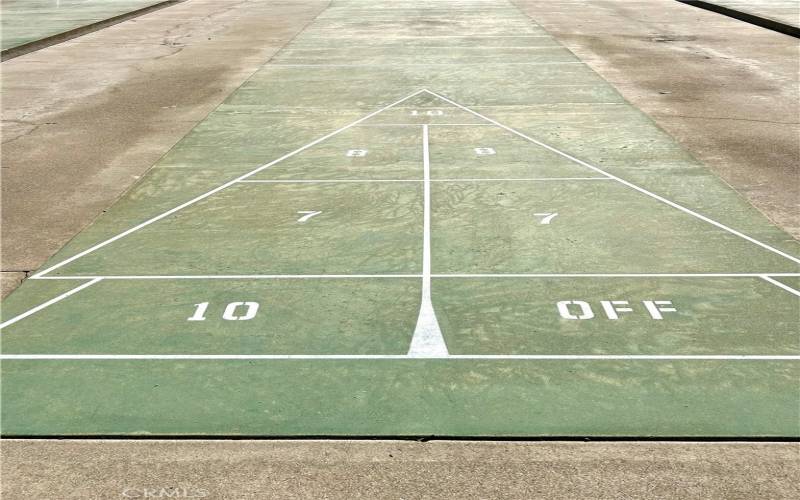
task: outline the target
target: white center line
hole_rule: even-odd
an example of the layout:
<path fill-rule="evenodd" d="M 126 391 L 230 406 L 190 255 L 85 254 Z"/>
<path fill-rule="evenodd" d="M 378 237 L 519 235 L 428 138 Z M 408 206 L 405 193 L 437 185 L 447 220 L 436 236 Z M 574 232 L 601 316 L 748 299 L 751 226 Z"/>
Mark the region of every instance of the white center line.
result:
<path fill-rule="evenodd" d="M 417 322 L 408 355 L 414 357 L 448 356 L 448 351 L 440 329 L 432 303 L 431 296 L 431 198 L 430 194 L 431 188 L 429 150 L 429 131 L 427 125 L 423 125 L 423 151 L 424 187 L 423 270 L 421 306 Z"/>

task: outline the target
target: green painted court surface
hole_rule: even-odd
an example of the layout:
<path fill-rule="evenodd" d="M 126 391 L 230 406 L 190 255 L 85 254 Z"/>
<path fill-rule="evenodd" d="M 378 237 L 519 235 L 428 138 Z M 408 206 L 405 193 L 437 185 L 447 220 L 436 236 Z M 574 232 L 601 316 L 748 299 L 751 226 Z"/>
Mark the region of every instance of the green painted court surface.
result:
<path fill-rule="evenodd" d="M 799 436 L 800 432 L 800 264 L 797 242 L 769 222 L 621 98 L 614 89 L 516 9 L 495 1 L 460 1 L 442 10 L 436 2 L 335 2 L 160 161 L 129 193 L 53 258 L 3 304 L 3 431 L 4 435 L 513 436 Z"/>

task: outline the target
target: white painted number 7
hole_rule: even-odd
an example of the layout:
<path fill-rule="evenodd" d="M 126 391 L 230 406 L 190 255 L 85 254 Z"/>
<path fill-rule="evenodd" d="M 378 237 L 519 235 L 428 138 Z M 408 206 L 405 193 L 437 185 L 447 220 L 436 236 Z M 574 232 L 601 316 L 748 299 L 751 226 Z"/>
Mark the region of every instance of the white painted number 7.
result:
<path fill-rule="evenodd" d="M 319 214 L 323 212 L 320 211 L 299 211 L 296 213 L 304 215 L 296 221 L 302 223 Z"/>
<path fill-rule="evenodd" d="M 535 213 L 534 216 L 539 217 L 541 217 L 540 222 L 541 225 L 547 225 L 559 214 L 557 213 Z"/>

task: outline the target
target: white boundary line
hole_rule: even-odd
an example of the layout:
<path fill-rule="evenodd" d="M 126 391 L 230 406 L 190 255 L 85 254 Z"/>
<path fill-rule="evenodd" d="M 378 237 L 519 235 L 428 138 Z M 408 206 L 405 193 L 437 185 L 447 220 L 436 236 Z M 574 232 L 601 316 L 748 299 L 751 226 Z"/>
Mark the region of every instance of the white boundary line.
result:
<path fill-rule="evenodd" d="M 424 179 L 327 179 L 315 179 L 311 180 L 295 179 L 288 180 L 272 179 L 249 179 L 247 180 L 238 181 L 241 183 L 251 183 L 280 184 L 309 183 L 420 183 L 424 182 Z"/>
<path fill-rule="evenodd" d="M 31 309 L 0 324 L 0 330 L 15 323 L 37 312 L 70 296 L 103 280 L 103 278 L 83 278 L 91 280 L 78 286 L 66 292 Z"/>
<path fill-rule="evenodd" d="M 410 63 L 388 64 L 329 64 L 271 63 L 269 67 L 335 67 L 356 68 L 360 67 L 369 68 L 417 67 L 419 66 L 428 67 L 432 66 L 437 67 L 443 66 L 447 67 L 462 66 L 521 66 L 570 65 L 586 65 L 583 61 L 545 62 L 518 62 L 496 63 L 481 61 L 473 61 L 475 62 L 451 63 Z"/>
<path fill-rule="evenodd" d="M 554 177 L 550 178 L 458 178 L 436 179 L 431 179 L 431 182 L 503 182 L 548 181 L 598 181 L 613 180 L 607 177 Z"/>
<path fill-rule="evenodd" d="M 270 162 L 260 166 L 244 174 L 159 215 L 137 225 L 117 235 L 87 249 L 36 274 L 34 277 L 39 277 L 63 266 L 136 231 L 200 201 L 218 192 L 236 184 L 259 172 L 299 153 L 362 122 L 423 92 L 424 89 L 415 92 L 397 101 L 367 115 L 345 126 L 340 128 Z"/>
<path fill-rule="evenodd" d="M 406 123 L 376 123 L 374 124 L 361 124 L 357 127 L 418 127 L 422 124 Z M 471 126 L 490 127 L 494 125 L 488 123 L 427 123 L 428 126 Z"/>
<path fill-rule="evenodd" d="M 29 278 L 37 280 L 83 280 L 92 279 L 115 280 L 181 280 L 204 279 L 228 279 L 232 280 L 243 279 L 368 279 L 391 278 L 421 278 L 423 274 L 293 274 L 271 274 L 267 275 L 251 274 L 244 275 L 122 275 L 96 276 L 92 275 L 82 276 L 46 276 Z M 484 274 L 440 274 L 432 273 L 430 277 L 439 279 L 446 278 L 761 278 L 765 280 L 767 276 L 778 277 L 800 277 L 800 273 L 667 273 L 647 274 L 625 273 L 621 274 L 595 273 L 550 274 L 546 273 Z"/>
<path fill-rule="evenodd" d="M 299 179 L 246 179 L 238 182 L 243 183 L 283 184 L 304 183 L 420 183 L 427 181 L 424 179 L 315 179 L 311 180 Z M 559 181 L 579 181 L 614 180 L 608 177 L 553 177 L 551 178 L 457 178 L 429 179 L 429 182 L 492 182 Z"/>
<path fill-rule="evenodd" d="M 762 275 L 761 278 L 766 281 L 796 296 L 800 297 L 800 291 L 797 290 L 783 283 L 771 278 L 771 277 L 766 275 Z"/>
<path fill-rule="evenodd" d="M 565 48 L 556 45 L 534 46 L 443 46 L 432 46 L 427 45 L 421 46 L 402 47 L 416 49 L 420 48 L 429 49 L 439 49 L 478 50 L 496 50 L 500 49 L 523 50 L 551 50 L 563 52 Z M 343 47 L 326 47 L 304 48 L 301 47 L 288 49 L 284 52 L 297 51 L 327 51 L 340 49 Z M 387 49 L 398 48 L 384 45 L 362 45 L 358 46 L 347 46 L 346 49 Z"/>
<path fill-rule="evenodd" d="M 318 37 L 310 36 L 304 37 L 303 42 L 319 39 L 323 43 L 333 39 L 347 40 L 358 39 L 381 40 L 408 39 L 433 39 L 442 38 L 446 39 L 453 38 L 551 38 L 550 35 L 545 34 L 497 35 L 478 35 L 480 34 L 470 35 L 400 35 L 385 37 L 377 37 L 370 35 L 360 35 L 341 37 Z"/>
<path fill-rule="evenodd" d="M 423 274 L 321 274 L 293 275 L 289 274 L 255 275 L 249 275 L 129 275 L 107 276 L 52 276 L 32 277 L 29 279 L 42 280 L 65 280 L 101 278 L 105 280 L 152 280 L 175 279 L 366 279 L 389 278 L 421 278 Z"/>
<path fill-rule="evenodd" d="M 529 273 L 487 274 L 464 274 L 454 273 L 452 274 L 434 274 L 433 278 L 761 278 L 766 275 L 773 276 L 793 277 L 800 276 L 800 273 L 684 273 L 565 273 L 561 274 Z"/>
<path fill-rule="evenodd" d="M 474 115 L 484 119 L 518 136 L 542 147 L 561 156 L 597 172 L 607 176 L 621 183 L 626 186 L 661 202 L 695 217 L 779 255 L 796 263 L 800 263 L 800 259 L 759 241 L 712 219 L 700 214 L 616 176 L 556 148 L 537 140 L 468 108 L 432 91 L 425 89 L 426 92 Z"/>
<path fill-rule="evenodd" d="M 17 360 L 212 360 L 502 360 L 558 360 L 591 361 L 625 360 L 632 361 L 681 361 L 685 360 L 714 361 L 800 361 L 800 355 L 599 355 L 444 355 L 424 357 L 417 357 L 409 355 L 248 355 L 227 354 L 209 355 L 173 354 L 1 354 L 0 360 L 6 361 Z"/>

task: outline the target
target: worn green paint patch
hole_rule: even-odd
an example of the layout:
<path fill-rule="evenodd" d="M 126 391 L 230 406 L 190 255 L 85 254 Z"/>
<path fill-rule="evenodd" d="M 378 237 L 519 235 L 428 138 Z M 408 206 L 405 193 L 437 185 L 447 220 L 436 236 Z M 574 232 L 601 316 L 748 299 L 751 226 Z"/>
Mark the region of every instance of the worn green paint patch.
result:
<path fill-rule="evenodd" d="M 444 42 L 441 38 L 431 37 L 371 37 L 358 40 L 358 45 L 362 47 L 390 49 L 401 48 L 428 49 L 445 49 L 473 47 L 477 50 L 485 50 L 489 48 L 500 48 L 512 50 L 526 50 L 539 47 L 562 47 L 556 41 L 548 36 L 518 36 L 508 35 L 500 37 L 486 37 L 481 35 L 471 36 L 464 36 L 450 35 Z M 307 36 L 303 36 L 293 41 L 292 46 L 295 51 L 306 50 L 312 51 L 325 50 L 333 48 L 351 48 L 354 42 L 352 37 L 327 37 L 323 38 Z"/>
<path fill-rule="evenodd" d="M 434 303 L 449 350 L 453 354 L 572 354 L 581 355 L 604 354 L 694 355 L 799 354 L 800 346 L 797 324 L 800 313 L 800 299 L 758 278 L 578 278 L 434 278 L 433 289 Z M 611 314 L 606 312 L 603 301 L 619 301 Z M 568 319 L 557 308 L 560 301 L 573 302 L 565 309 Z M 656 307 L 655 301 L 669 302 Z"/>
<path fill-rule="evenodd" d="M 422 205 L 420 201 L 422 186 L 417 183 L 383 184 L 379 186 L 351 184 L 269 184 L 253 183 L 237 185 L 128 236 L 59 269 L 61 275 L 303 274 L 419 273 L 421 264 Z M 316 211 L 321 213 L 303 223 L 298 223 L 302 211 Z"/>
<path fill-rule="evenodd" d="M 537 47 L 524 49 L 495 47 L 477 51 L 475 46 L 467 49 L 453 48 L 439 50 L 430 50 L 420 55 L 418 48 L 401 46 L 392 48 L 393 55 L 391 63 L 400 65 L 405 64 L 450 64 L 454 61 L 474 64 L 491 63 L 501 56 L 506 63 L 557 62 L 574 62 L 574 55 L 563 47 Z M 348 48 L 339 47 L 328 49 L 319 49 L 314 51 L 289 49 L 281 52 L 274 60 L 279 64 L 378 64 L 385 61 L 387 47 L 368 47 Z"/>
<path fill-rule="evenodd" d="M 3 330 L 3 353 L 85 354 L 405 354 L 411 340 L 418 303 L 420 281 L 416 279 L 336 280 L 246 280 L 212 280 L 104 281 L 83 291 L 81 296 L 68 298 L 26 321 L 17 323 Z M 230 303 L 251 302 L 259 304 L 256 315 L 248 321 L 225 319 L 225 310 Z M 249 307 L 243 305 L 229 310 L 236 316 L 245 316 Z M 197 314 L 199 304 L 208 303 L 202 314 Z"/>
<path fill-rule="evenodd" d="M 88 361 L 79 363 L 55 361 L 4 361 L 3 426 L 5 435 L 69 434 L 131 435 L 406 436 L 674 436 L 690 437 L 713 436 L 798 436 L 800 365 L 794 362 L 644 361 L 635 362 L 489 361 L 296 361 Z"/>
<path fill-rule="evenodd" d="M 612 181 L 593 181 L 509 182 L 478 183 L 474 182 L 433 183 L 433 216 L 432 243 L 434 273 L 697 273 L 797 272 L 797 264 L 707 223 Z M 559 213 L 548 225 L 541 224 L 534 213 Z"/>
<path fill-rule="evenodd" d="M 498 179 L 545 179 L 549 178 L 602 177 L 602 175 L 543 148 L 518 137 L 507 131 L 484 123 L 486 126 L 464 127 L 437 126 L 430 134 L 430 158 L 433 179 L 483 178 Z"/>
<path fill-rule="evenodd" d="M 422 170 L 422 137 L 421 128 L 409 128 L 353 127 L 303 152 L 253 176 L 252 179 L 404 179 L 421 180 L 423 175 Z"/>

